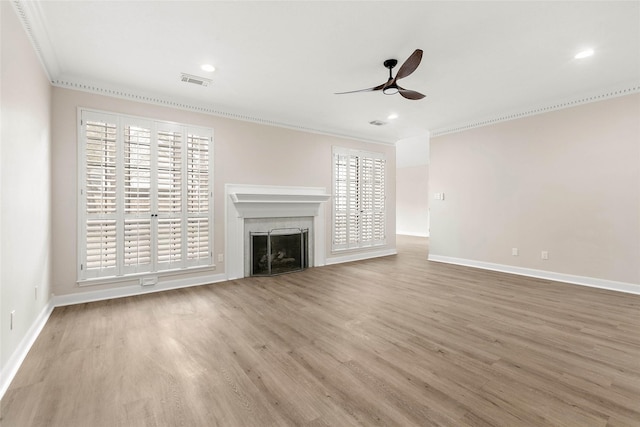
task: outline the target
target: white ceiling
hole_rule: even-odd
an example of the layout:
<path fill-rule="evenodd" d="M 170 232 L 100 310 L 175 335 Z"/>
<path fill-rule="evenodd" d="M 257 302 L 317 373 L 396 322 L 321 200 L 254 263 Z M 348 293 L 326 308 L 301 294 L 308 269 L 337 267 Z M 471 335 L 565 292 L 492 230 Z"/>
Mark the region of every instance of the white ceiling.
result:
<path fill-rule="evenodd" d="M 586 1 L 499 1 L 495 2 L 305 1 L 23 1 L 17 3 L 53 84 L 65 87 L 79 87 L 176 105 L 202 108 L 210 112 L 375 141 L 391 143 L 401 139 L 449 129 L 618 91 L 637 91 L 640 84 L 640 1 Z M 333 92 L 361 89 L 384 83 L 389 75 L 381 62 L 394 57 L 401 63 L 418 47 L 424 51 L 422 63 L 412 75 L 400 81 L 401 86 L 427 94 L 426 99 L 415 101 L 376 92 L 337 95 Z M 179 81 L 181 71 L 213 79 L 213 84 L 205 88 Z M 580 61 L 572 57 L 583 47 L 593 47 L 596 55 Z M 391 112 L 400 116 L 383 127 L 370 126 L 369 121 L 386 119 Z M 212 63 L 217 69 L 212 75 L 199 69 L 202 63 Z"/>

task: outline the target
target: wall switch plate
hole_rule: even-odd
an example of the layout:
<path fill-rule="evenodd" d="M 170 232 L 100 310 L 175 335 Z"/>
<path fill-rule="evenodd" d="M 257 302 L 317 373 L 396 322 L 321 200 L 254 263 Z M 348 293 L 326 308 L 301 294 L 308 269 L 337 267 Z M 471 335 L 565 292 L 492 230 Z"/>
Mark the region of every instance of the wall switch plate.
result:
<path fill-rule="evenodd" d="M 519 251 L 518 248 L 512 248 L 512 254 L 513 256 L 517 256 L 519 255 Z"/>
<path fill-rule="evenodd" d="M 541 254 L 541 259 L 544 260 L 548 260 L 549 258 L 549 256 L 548 251 L 542 251 Z"/>
<path fill-rule="evenodd" d="M 224 260 L 224 254 L 218 254 L 218 262 L 223 262 Z"/>

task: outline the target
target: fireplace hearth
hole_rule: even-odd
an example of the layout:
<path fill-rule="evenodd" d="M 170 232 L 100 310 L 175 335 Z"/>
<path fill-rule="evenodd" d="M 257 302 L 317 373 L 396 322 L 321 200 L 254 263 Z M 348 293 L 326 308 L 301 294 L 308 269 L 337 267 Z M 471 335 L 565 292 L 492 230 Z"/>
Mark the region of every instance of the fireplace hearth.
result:
<path fill-rule="evenodd" d="M 309 238 L 309 234 L 308 229 L 296 228 L 275 228 L 265 232 L 250 232 L 250 272 L 251 276 L 269 276 L 301 271 L 308 268 Z"/>

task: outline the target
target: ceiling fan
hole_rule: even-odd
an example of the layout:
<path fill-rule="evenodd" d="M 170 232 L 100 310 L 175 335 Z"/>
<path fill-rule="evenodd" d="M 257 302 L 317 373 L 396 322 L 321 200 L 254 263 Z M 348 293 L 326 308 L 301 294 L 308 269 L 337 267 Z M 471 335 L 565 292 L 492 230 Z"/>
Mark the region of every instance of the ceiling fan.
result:
<path fill-rule="evenodd" d="M 397 80 L 408 76 L 414 72 L 421 62 L 423 51 L 420 49 L 416 49 L 402 65 L 394 78 L 392 75 L 392 69 L 397 65 L 398 61 L 395 59 L 388 59 L 384 61 L 383 65 L 389 69 L 389 77 L 386 83 L 371 88 L 353 91 L 336 93 L 337 94 L 346 94 L 351 93 L 382 90 L 385 95 L 392 95 L 398 93 L 406 99 L 417 100 L 424 98 L 426 96 L 416 91 L 404 89 L 396 84 Z"/>

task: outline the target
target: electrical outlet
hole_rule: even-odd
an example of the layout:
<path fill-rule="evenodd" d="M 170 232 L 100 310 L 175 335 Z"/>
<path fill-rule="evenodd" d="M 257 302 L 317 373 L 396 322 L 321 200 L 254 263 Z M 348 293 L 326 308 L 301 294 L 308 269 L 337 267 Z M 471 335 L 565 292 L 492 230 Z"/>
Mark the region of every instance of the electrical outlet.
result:
<path fill-rule="evenodd" d="M 549 256 L 548 251 L 544 251 L 544 249 L 541 253 L 541 259 L 544 260 L 548 260 L 549 258 Z"/>
<path fill-rule="evenodd" d="M 519 251 L 518 248 L 512 248 L 512 256 L 517 256 L 519 255 Z"/>

